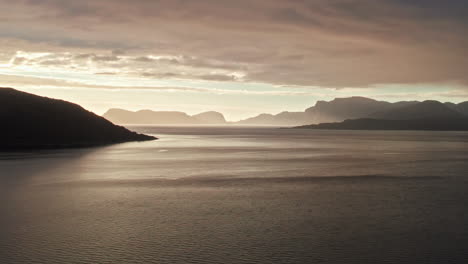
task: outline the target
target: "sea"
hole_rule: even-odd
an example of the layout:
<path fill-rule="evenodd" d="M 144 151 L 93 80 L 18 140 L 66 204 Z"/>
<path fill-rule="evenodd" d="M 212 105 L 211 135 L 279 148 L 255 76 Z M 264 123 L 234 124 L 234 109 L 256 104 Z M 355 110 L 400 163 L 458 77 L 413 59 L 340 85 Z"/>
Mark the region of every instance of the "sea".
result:
<path fill-rule="evenodd" d="M 270 127 L 193 127 L 135 126 L 130 129 L 160 137 L 157 141 L 126 143 L 93 148 L 0 152 L 0 263 L 61 263 L 225 263 L 323 263 L 338 264 L 395 263 L 421 264 L 434 263 L 468 263 L 468 132 L 380 131 L 342 131 L 274 128 Z"/>

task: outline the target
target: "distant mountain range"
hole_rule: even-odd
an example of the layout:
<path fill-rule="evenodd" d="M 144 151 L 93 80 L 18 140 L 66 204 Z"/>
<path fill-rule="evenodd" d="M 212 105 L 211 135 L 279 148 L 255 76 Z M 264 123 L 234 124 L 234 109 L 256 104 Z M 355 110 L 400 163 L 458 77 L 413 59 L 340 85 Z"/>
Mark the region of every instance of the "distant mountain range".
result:
<path fill-rule="evenodd" d="M 373 114 L 369 115 L 369 117 L 377 119 L 396 120 L 403 120 L 426 119 L 458 119 L 462 118 L 467 117 L 463 112 L 459 111 L 457 107 L 450 107 L 446 104 L 441 103 L 437 101 L 425 101 L 423 102 L 401 106 L 400 107 L 377 112 Z"/>
<path fill-rule="evenodd" d="M 123 142 L 152 140 L 157 138 L 132 132 L 121 126 L 115 125 L 109 121 L 121 124 L 186 124 L 190 125 L 209 124 L 216 125 L 229 124 L 252 125 L 295 126 L 302 128 L 321 129 L 359 129 L 372 130 L 376 129 L 395 130 L 468 130 L 468 102 L 456 104 L 433 101 L 418 102 L 414 101 L 392 103 L 361 97 L 338 98 L 329 102 L 319 101 L 316 105 L 301 112 L 283 112 L 276 115 L 264 114 L 234 123 L 227 122 L 222 114 L 217 112 L 206 112 L 195 115 L 188 115 L 182 112 L 161 112 L 146 110 L 134 112 L 118 109 L 111 109 L 104 114 L 104 118 L 87 111 L 78 105 L 69 102 L 38 96 L 8 88 L 0 88 L 0 123 L 2 127 L 0 131 L 0 149 L 37 148 L 79 147 L 100 145 Z"/>
<path fill-rule="evenodd" d="M 115 123 L 122 124 L 185 124 L 189 125 L 200 124 L 226 124 L 226 120 L 222 114 L 214 111 L 206 112 L 191 116 L 183 112 L 171 111 L 160 111 L 142 110 L 135 112 L 119 109 L 110 109 L 102 116 L 105 118 Z"/>
<path fill-rule="evenodd" d="M 123 127 L 115 125 L 107 120 L 84 109 L 78 105 L 64 101 L 38 96 L 8 88 L 0 88 L 0 150 L 26 148 L 51 148 L 74 147 L 82 147 L 134 141 L 143 141 L 157 139 L 154 137 L 132 132 Z"/>
<path fill-rule="evenodd" d="M 329 102 L 323 101 L 318 101 L 314 106 L 307 109 L 303 112 L 282 112 L 276 115 L 268 114 L 261 114 L 257 116 L 236 122 L 227 122 L 222 114 L 217 112 L 208 112 L 197 115 L 191 116 L 181 112 L 158 112 L 147 110 L 134 112 L 118 109 L 112 109 L 105 113 L 104 117 L 115 123 L 124 124 L 208 124 L 221 125 L 225 124 L 244 125 L 298 126 L 312 124 L 339 122 L 350 119 L 368 118 L 379 119 L 422 119 L 430 117 L 447 118 L 461 118 L 468 115 L 468 102 L 458 104 L 450 103 L 442 103 L 435 101 L 427 101 L 423 102 L 413 101 L 405 101 L 393 103 L 383 101 L 379 101 L 363 97 L 351 97 L 347 98 L 337 98 Z"/>
<path fill-rule="evenodd" d="M 398 107 L 380 111 L 363 118 L 351 119 L 347 119 L 341 122 L 329 123 L 324 123 L 301 126 L 297 128 L 324 129 L 361 130 L 427 130 L 450 131 L 468 131 L 468 114 L 466 107 L 467 103 L 456 104 L 448 103 L 443 104 L 437 101 L 425 101 L 416 103 L 401 105 Z"/>

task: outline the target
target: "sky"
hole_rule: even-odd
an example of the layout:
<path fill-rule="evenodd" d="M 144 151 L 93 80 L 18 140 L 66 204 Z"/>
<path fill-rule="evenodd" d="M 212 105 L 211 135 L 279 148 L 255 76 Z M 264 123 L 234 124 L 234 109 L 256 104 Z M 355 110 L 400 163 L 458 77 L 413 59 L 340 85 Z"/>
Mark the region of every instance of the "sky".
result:
<path fill-rule="evenodd" d="M 98 114 L 103 114 L 108 108 L 167 110 L 183 111 L 192 114 L 211 110 L 223 112 L 228 120 L 237 120 L 261 113 L 277 113 L 283 111 L 301 111 L 315 104 L 316 100 L 330 100 L 336 97 L 361 96 L 390 101 L 433 99 L 443 101 L 459 102 L 468 100 L 468 2 L 462 0 L 183 0 L 0 0 L 0 87 L 11 87 L 41 95 L 73 101 Z"/>

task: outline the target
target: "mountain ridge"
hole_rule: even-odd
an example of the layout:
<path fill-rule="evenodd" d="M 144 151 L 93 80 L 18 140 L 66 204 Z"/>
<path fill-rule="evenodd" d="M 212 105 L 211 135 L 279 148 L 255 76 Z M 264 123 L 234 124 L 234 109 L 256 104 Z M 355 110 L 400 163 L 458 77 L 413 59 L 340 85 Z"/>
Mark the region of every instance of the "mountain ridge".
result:
<path fill-rule="evenodd" d="M 468 116 L 457 109 L 463 109 L 467 102 L 458 104 L 448 103 L 443 103 L 433 100 L 427 100 L 422 102 L 408 104 L 398 107 L 377 112 L 367 117 L 352 119 L 348 119 L 338 122 L 330 122 L 300 126 L 294 128 L 321 129 L 344 130 L 419 130 L 442 131 L 468 131 Z"/>
<path fill-rule="evenodd" d="M 460 112 L 440 102 L 433 100 L 427 100 L 422 102 L 393 109 L 376 113 L 369 116 L 371 118 L 377 119 L 394 120 L 401 120 L 424 119 L 462 119 L 467 116 Z"/>
<path fill-rule="evenodd" d="M 224 117 L 221 113 L 213 111 L 204 112 L 194 115 L 189 115 L 183 112 L 177 111 L 160 111 L 146 110 L 132 111 L 116 108 L 112 108 L 102 115 L 103 117 L 113 122 L 121 124 L 223 124 L 227 123 Z"/>
<path fill-rule="evenodd" d="M 221 113 L 212 111 L 201 113 L 197 115 L 187 115 L 186 113 L 174 111 L 161 111 L 141 110 L 145 113 L 149 113 L 162 115 L 166 114 L 168 116 L 147 119 L 137 115 L 143 113 L 139 111 L 134 112 L 120 109 L 110 109 L 104 116 L 112 121 L 122 124 L 185 124 L 194 125 L 199 124 L 228 125 L 260 125 L 283 126 L 299 126 L 303 125 L 336 122 L 341 122 L 348 119 L 371 118 L 375 118 L 379 119 L 383 114 L 395 111 L 394 115 L 399 115 L 399 119 L 409 118 L 404 113 L 396 114 L 401 109 L 414 106 L 426 102 L 414 101 L 402 101 L 393 103 L 384 101 L 380 101 L 365 97 L 353 96 L 354 97 L 336 98 L 330 101 L 317 101 L 315 105 L 302 112 L 294 112 L 284 111 L 277 114 L 271 114 L 265 113 L 235 122 L 227 122 Z M 438 107 L 443 112 L 459 112 L 468 116 L 468 102 L 456 104 L 452 103 L 443 103 L 437 102 Z M 197 117 L 206 115 L 211 112 L 211 118 L 215 120 L 210 122 L 206 120 L 200 121 Z M 414 114 L 414 119 L 421 118 L 425 111 L 420 111 L 419 115 Z M 129 116 L 123 118 L 119 117 L 118 112 L 121 111 Z M 439 115 L 435 112 L 428 116 Z"/>

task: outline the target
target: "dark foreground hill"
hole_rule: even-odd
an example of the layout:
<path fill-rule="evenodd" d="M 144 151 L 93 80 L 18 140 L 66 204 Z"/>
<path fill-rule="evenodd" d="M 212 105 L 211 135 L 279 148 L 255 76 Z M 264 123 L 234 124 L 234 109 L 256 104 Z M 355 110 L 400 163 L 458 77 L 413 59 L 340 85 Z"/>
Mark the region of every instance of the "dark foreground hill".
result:
<path fill-rule="evenodd" d="M 82 108 L 81 106 L 71 103 L 65 101 L 42 97 L 8 88 L 0 88 L 0 149 L 43 148 L 80 147 L 92 146 L 133 141 L 143 141 L 157 139 L 154 137 L 141 134 L 130 131 L 123 127 L 115 125 L 109 121 Z"/>

